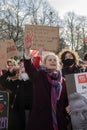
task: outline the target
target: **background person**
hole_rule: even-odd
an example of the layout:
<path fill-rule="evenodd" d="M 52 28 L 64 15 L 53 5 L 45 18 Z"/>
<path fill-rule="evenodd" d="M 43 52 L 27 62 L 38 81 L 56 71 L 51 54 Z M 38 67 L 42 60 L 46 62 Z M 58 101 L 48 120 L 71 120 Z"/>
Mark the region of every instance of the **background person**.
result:
<path fill-rule="evenodd" d="M 72 124 L 73 130 L 87 130 L 87 99 L 80 94 L 78 93 L 73 93 L 69 95 L 69 101 L 71 112 L 70 112 Z"/>
<path fill-rule="evenodd" d="M 25 130 L 26 128 L 26 119 L 27 121 L 26 110 L 28 114 L 29 114 L 30 110 L 31 112 L 32 106 L 33 90 L 32 82 L 30 81 L 29 77 L 25 71 L 24 65 L 23 63 L 23 59 L 22 62 L 20 65 L 20 67 L 17 66 L 17 69 L 12 59 L 10 59 L 8 65 L 8 69 L 0 78 L 0 83 L 2 86 L 2 90 L 7 91 L 9 91 L 9 96 L 10 94 L 9 99 L 10 99 L 9 102 L 9 117 L 8 126 L 8 130 Z M 19 67 L 19 71 L 18 69 Z M 28 116 L 29 119 L 29 115 Z"/>

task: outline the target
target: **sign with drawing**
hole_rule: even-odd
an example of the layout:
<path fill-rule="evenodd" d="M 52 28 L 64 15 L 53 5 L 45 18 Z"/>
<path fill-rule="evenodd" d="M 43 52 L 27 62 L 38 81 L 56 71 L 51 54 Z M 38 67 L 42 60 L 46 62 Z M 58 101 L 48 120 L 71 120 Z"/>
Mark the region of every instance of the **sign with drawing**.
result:
<path fill-rule="evenodd" d="M 70 108 L 71 112 L 70 111 L 71 117 L 71 118 L 73 130 L 87 130 L 87 73 L 85 72 L 86 73 L 81 73 L 66 75 L 66 83 L 68 96 Z"/>
<path fill-rule="evenodd" d="M 75 76 L 75 79 L 76 91 L 86 98 L 87 98 L 87 73 L 81 73 L 73 75 Z"/>

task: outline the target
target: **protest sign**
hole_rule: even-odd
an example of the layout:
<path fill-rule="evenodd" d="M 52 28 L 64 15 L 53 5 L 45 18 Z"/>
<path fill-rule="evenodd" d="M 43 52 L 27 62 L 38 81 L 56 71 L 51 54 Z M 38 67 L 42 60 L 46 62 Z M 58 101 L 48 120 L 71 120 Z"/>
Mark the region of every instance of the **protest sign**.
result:
<path fill-rule="evenodd" d="M 8 118 L 9 104 L 9 96 L 7 92 L 5 91 L 0 91 L 0 130 L 8 130 Z"/>
<path fill-rule="evenodd" d="M 73 130 L 86 130 L 87 128 L 87 74 L 86 72 L 84 73 L 70 74 L 65 76 L 66 80 L 66 83 L 68 96 L 70 107 L 71 113 L 70 111 L 71 117 L 71 118 Z"/>
<path fill-rule="evenodd" d="M 32 47 L 30 48 L 37 50 L 41 48 L 43 48 L 47 51 L 52 51 L 56 52 L 58 48 L 59 34 L 59 27 L 46 26 L 36 25 L 25 25 L 25 35 L 31 33 L 33 36 L 33 40 Z"/>
<path fill-rule="evenodd" d="M 43 57 L 51 53 L 52 55 L 53 53 L 54 52 L 47 51 L 41 50 L 43 51 L 39 50 L 41 51 L 37 50 L 30 50 L 31 57 L 36 57 L 40 55 L 41 55 L 42 59 L 45 58 Z"/>
<path fill-rule="evenodd" d="M 5 43 L 7 47 L 7 58 L 12 58 L 10 57 L 18 56 L 18 52 L 15 44 L 13 40 L 14 39 L 9 39 L 11 40 L 6 40 Z"/>
<path fill-rule="evenodd" d="M 39 56 L 41 61 L 43 61 L 45 56 L 49 55 L 50 54 L 54 55 L 53 54 L 55 53 L 49 51 L 45 51 L 41 50 L 43 51 L 39 50 L 41 51 L 37 50 L 30 50 L 30 54 L 32 58 L 34 57 L 38 57 Z"/>
<path fill-rule="evenodd" d="M 6 68 L 7 58 L 6 45 L 4 42 L 0 41 L 0 69 L 5 69 Z"/>
<path fill-rule="evenodd" d="M 86 98 L 87 98 L 87 73 L 86 72 L 84 73 L 80 73 L 74 74 L 66 75 L 66 81 L 68 94 L 70 94 L 74 92 L 78 92 L 79 93 Z"/>

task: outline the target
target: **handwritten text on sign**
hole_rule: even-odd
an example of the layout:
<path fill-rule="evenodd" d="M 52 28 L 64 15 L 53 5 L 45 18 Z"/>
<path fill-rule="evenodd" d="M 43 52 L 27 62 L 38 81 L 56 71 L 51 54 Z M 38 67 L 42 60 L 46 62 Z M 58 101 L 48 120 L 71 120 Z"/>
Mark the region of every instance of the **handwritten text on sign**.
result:
<path fill-rule="evenodd" d="M 13 39 L 9 39 L 11 40 L 7 40 L 5 41 L 7 48 L 7 58 L 12 58 L 10 57 L 18 56 L 18 51 L 14 42 Z"/>
<path fill-rule="evenodd" d="M 48 51 L 55 51 L 56 52 L 58 48 L 59 34 L 59 28 L 57 27 L 44 26 L 36 25 L 25 25 L 25 34 L 27 34 L 31 32 L 33 35 L 33 42 L 32 49 L 38 50 L 39 48 L 43 48 Z"/>

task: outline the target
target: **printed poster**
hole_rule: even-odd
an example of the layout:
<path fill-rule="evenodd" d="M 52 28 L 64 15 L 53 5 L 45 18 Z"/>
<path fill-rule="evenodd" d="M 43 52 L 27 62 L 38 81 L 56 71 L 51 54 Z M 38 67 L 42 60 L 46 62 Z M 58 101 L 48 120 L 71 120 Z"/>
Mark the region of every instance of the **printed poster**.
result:
<path fill-rule="evenodd" d="M 74 75 L 75 77 L 76 91 L 86 98 L 87 98 L 87 73 L 79 73 L 81 74 L 76 74 Z"/>
<path fill-rule="evenodd" d="M 73 130 L 87 130 L 87 73 L 78 73 L 76 74 L 66 75 L 66 78 L 65 76 L 66 80 L 67 90 L 69 102 L 70 108 L 70 113 L 72 125 Z"/>

